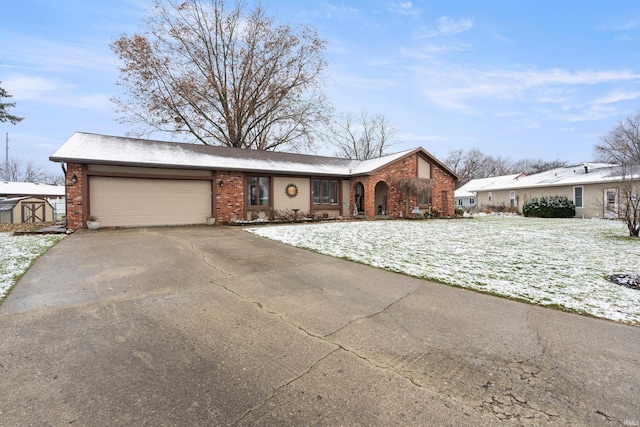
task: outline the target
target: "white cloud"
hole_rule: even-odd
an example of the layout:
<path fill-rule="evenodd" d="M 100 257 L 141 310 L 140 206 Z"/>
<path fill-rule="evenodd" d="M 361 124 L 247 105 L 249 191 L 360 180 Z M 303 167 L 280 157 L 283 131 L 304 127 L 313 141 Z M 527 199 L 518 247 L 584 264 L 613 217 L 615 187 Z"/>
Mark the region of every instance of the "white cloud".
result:
<path fill-rule="evenodd" d="M 18 75 L 9 78 L 3 82 L 3 86 L 16 100 L 23 101 L 34 101 L 43 104 L 55 105 L 66 107 L 108 111 L 111 107 L 110 96 L 98 93 L 94 94 L 79 94 L 74 92 L 75 88 L 73 84 L 64 82 L 60 80 L 43 78 L 38 76 Z"/>
<path fill-rule="evenodd" d="M 506 70 L 449 69 L 446 64 L 435 64 L 431 67 L 423 66 L 415 69 L 418 80 L 423 82 L 423 92 L 431 101 L 444 108 L 472 112 L 473 102 L 477 100 L 510 100 L 516 102 L 526 102 L 542 104 L 554 104 L 563 105 L 570 109 L 577 105 L 585 104 L 591 106 L 607 104 L 639 98 L 640 92 L 625 92 L 618 89 L 598 99 L 590 101 L 580 100 L 583 93 L 582 86 L 607 86 L 613 84 L 640 83 L 640 74 L 624 70 L 580 71 L 573 72 L 561 69 L 504 71 Z M 590 112 L 589 117 L 599 116 L 612 113 L 607 108 Z"/>
<path fill-rule="evenodd" d="M 324 2 L 326 3 L 322 3 L 324 10 L 315 12 L 316 14 L 328 18 L 344 19 L 352 16 L 358 13 L 357 9 L 351 6 L 347 6 L 343 5 L 339 6 L 328 3 Z"/>
<path fill-rule="evenodd" d="M 419 15 L 422 11 L 421 9 L 414 7 L 413 3 L 409 1 L 401 2 L 396 2 L 394 1 L 389 4 L 389 8 L 392 12 L 397 13 L 402 15 L 415 16 Z"/>
<path fill-rule="evenodd" d="M 446 16 L 441 16 L 438 21 L 438 28 L 440 33 L 447 34 L 455 34 L 459 33 L 464 32 L 472 28 L 473 24 L 471 19 L 467 19 L 455 20 L 450 18 Z"/>
<path fill-rule="evenodd" d="M 632 100 L 636 99 L 640 97 L 640 92 L 626 92 L 619 90 L 615 90 L 600 98 L 598 98 L 592 101 L 593 104 L 610 104 L 619 102 L 623 101 Z"/>
<path fill-rule="evenodd" d="M 68 86 L 58 80 L 39 77 L 21 75 L 19 76 L 11 77 L 2 83 L 8 91 L 16 98 L 23 100 L 39 100 L 51 96 L 51 94 L 57 91 L 63 91 L 64 89 L 68 89 Z"/>
<path fill-rule="evenodd" d="M 420 59 L 430 58 L 439 53 L 450 52 L 457 52 L 470 50 L 470 44 L 451 41 L 446 41 L 441 43 L 428 43 L 416 48 L 410 48 L 400 47 L 400 53 L 407 58 Z"/>
<path fill-rule="evenodd" d="M 0 47 L 0 56 L 8 63 L 12 63 L 14 68 L 34 69 L 51 72 L 75 73 L 80 72 L 117 72 L 115 57 L 109 48 L 107 44 L 75 43 L 63 41 L 52 41 L 47 39 L 24 37 L 14 34 L 12 44 Z M 30 46 L 23 50 L 22 46 Z"/>
<path fill-rule="evenodd" d="M 621 22 L 601 24 L 595 27 L 596 30 L 605 31 L 627 31 L 634 30 L 640 27 L 640 18 L 633 18 Z"/>
<path fill-rule="evenodd" d="M 397 139 L 406 142 L 426 141 L 433 142 L 442 142 L 449 140 L 446 137 L 438 135 L 410 134 L 412 133 L 399 133 Z"/>

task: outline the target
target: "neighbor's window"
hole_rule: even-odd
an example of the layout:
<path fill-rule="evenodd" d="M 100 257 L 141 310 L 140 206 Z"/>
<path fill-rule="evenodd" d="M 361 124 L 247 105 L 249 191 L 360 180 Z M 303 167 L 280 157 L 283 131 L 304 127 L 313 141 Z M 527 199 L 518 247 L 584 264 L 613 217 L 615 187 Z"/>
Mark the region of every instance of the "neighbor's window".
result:
<path fill-rule="evenodd" d="M 262 206 L 260 207 L 270 206 L 269 192 L 270 184 L 270 177 L 254 176 L 247 176 L 247 202 L 249 207 L 254 206 Z"/>
<path fill-rule="evenodd" d="M 475 200 L 474 198 L 470 198 L 470 205 L 474 205 L 475 204 Z"/>
<path fill-rule="evenodd" d="M 515 191 L 510 191 L 510 206 L 515 206 Z"/>
<path fill-rule="evenodd" d="M 488 201 L 492 201 L 492 192 L 488 192 Z"/>
<path fill-rule="evenodd" d="M 576 208 L 582 208 L 583 206 L 583 187 L 581 186 L 579 187 L 574 187 L 574 204 Z"/>
<path fill-rule="evenodd" d="M 338 194 L 339 182 L 338 180 L 320 179 L 313 179 L 313 205 L 338 205 Z"/>

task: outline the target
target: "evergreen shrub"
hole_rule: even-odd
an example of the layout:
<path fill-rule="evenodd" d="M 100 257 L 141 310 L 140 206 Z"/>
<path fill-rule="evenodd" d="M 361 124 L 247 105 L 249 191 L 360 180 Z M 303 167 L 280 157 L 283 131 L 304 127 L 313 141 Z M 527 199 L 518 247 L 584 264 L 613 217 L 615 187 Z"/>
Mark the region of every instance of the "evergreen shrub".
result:
<path fill-rule="evenodd" d="M 524 217 L 557 218 L 574 218 L 576 212 L 574 203 L 566 197 L 562 196 L 544 196 L 544 197 L 529 199 L 524 205 L 522 210 Z"/>

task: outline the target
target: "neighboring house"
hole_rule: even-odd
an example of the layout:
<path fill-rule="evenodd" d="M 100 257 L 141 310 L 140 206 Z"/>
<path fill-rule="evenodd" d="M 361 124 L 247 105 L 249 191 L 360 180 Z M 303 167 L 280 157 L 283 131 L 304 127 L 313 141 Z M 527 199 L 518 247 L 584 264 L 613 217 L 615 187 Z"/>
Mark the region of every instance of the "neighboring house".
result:
<path fill-rule="evenodd" d="M 21 197 L 0 199 L 0 224 L 10 224 L 31 223 L 52 222 L 54 219 L 54 209 L 50 203 L 43 198 L 25 196 Z"/>
<path fill-rule="evenodd" d="M 355 215 L 368 218 L 391 218 L 405 215 L 406 194 L 393 187 L 401 179 L 421 178 L 430 179 L 432 184 L 431 196 L 419 200 L 410 194 L 409 205 L 424 210 L 432 209 L 447 217 L 454 212 L 454 191 L 457 175 L 421 147 L 374 159 L 361 161 L 319 156 L 156 141 L 82 133 L 75 133 L 49 158 L 53 161 L 66 163 L 67 227 L 73 229 L 85 228 L 88 216 L 97 216 L 102 226 L 135 226 L 205 224 L 209 217 L 216 218 L 218 223 L 266 216 L 270 210 L 286 211 L 325 217 L 349 217 Z"/>
<path fill-rule="evenodd" d="M 597 163 L 582 163 L 578 165 L 559 168 L 536 174 L 518 177 L 484 185 L 476 185 L 473 190 L 477 196 L 478 208 L 489 206 L 512 206 L 521 211 L 524 203 L 533 198 L 545 196 L 564 196 L 573 201 L 576 207 L 576 217 L 591 218 L 618 218 L 620 214 L 618 200 L 621 181 L 620 170 L 616 165 Z"/>
<path fill-rule="evenodd" d="M 494 177 L 474 179 L 466 183 L 466 184 L 455 190 L 455 206 L 470 211 L 474 210 L 477 206 L 477 190 L 487 186 L 509 183 L 520 177 L 524 176 L 524 174 L 513 174 Z M 493 200 L 489 200 L 490 203 Z"/>
<path fill-rule="evenodd" d="M 470 192 L 463 186 L 455 190 L 455 208 L 461 208 L 467 210 L 471 210 L 475 209 L 476 205 L 476 197 L 475 193 Z"/>
<path fill-rule="evenodd" d="M 65 185 L 53 185 L 25 182 L 0 182 L 0 200 L 28 196 L 46 200 L 50 204 L 53 209 L 53 220 L 58 220 L 64 217 L 65 213 Z"/>

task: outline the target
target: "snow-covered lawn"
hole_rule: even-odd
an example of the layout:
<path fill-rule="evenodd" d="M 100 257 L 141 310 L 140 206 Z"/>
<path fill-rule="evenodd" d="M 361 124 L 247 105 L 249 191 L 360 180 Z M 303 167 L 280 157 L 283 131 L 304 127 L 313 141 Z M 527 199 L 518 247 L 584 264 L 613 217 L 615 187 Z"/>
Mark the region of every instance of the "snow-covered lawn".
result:
<path fill-rule="evenodd" d="M 11 236 L 10 233 L 0 233 L 0 304 L 16 283 L 17 279 L 22 276 L 36 258 L 45 252 L 56 243 L 64 237 L 63 235 L 35 235 Z"/>
<path fill-rule="evenodd" d="M 640 292 L 609 282 L 606 277 L 615 273 L 637 274 L 640 270 L 640 240 L 628 238 L 626 226 L 617 221 L 569 219 L 540 219 L 517 217 L 487 217 L 458 220 L 342 222 L 331 223 L 262 227 L 247 229 L 252 233 L 291 245 L 409 275 L 549 306 L 558 306 L 599 317 L 632 324 L 640 324 Z"/>

